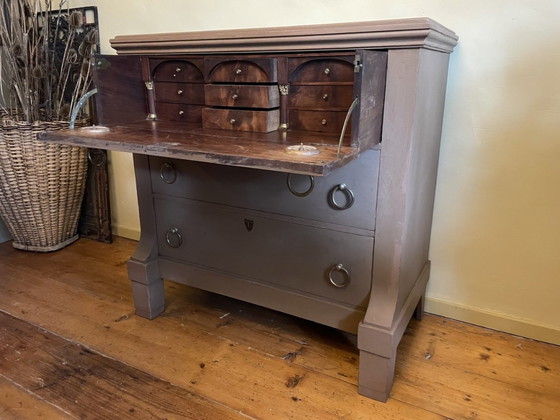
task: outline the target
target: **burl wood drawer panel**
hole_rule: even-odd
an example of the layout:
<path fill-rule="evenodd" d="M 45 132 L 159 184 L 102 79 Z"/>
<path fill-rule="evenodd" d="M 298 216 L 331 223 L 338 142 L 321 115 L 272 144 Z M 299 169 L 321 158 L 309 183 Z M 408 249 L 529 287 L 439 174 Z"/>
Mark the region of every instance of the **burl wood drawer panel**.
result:
<path fill-rule="evenodd" d="M 204 85 L 200 83 L 183 83 L 161 82 L 157 82 L 155 85 L 155 101 L 162 102 L 196 104 L 204 105 Z"/>
<path fill-rule="evenodd" d="M 158 119 L 162 120 L 179 122 L 200 123 L 202 120 L 202 113 L 203 105 L 193 105 L 178 103 L 168 103 L 158 102 L 156 105 L 156 111 Z"/>
<path fill-rule="evenodd" d="M 295 84 L 306 84 L 321 83 L 325 84 L 340 83 L 346 83 L 351 84 L 354 80 L 354 66 L 349 58 L 337 57 L 339 58 L 296 58 L 290 59 L 288 65 L 290 72 L 290 83 Z"/>
<path fill-rule="evenodd" d="M 373 237 L 358 235 L 278 220 L 246 211 L 223 206 L 176 198 L 155 199 L 159 254 L 165 257 L 266 283 L 355 306 L 363 307 L 367 304 L 371 283 L 371 267 L 373 255 Z"/>
<path fill-rule="evenodd" d="M 350 107 L 353 100 L 353 86 L 329 85 L 314 85 L 310 86 L 294 85 L 290 87 L 288 98 L 288 107 L 296 109 L 323 110 L 331 109 L 346 110 Z"/>
<path fill-rule="evenodd" d="M 325 177 L 314 177 L 253 169 L 155 157 L 150 157 L 152 188 L 155 193 L 250 209 L 373 231 L 375 227 L 375 214 L 377 195 L 377 184 L 379 165 L 379 150 L 369 150 L 363 152 L 359 158 Z"/>
<path fill-rule="evenodd" d="M 202 108 L 202 124 L 204 128 L 213 129 L 220 129 L 246 131 L 259 132 L 269 132 L 277 130 L 279 125 L 279 109 L 264 111 L 266 110 L 250 110 L 228 109 Z"/>
<path fill-rule="evenodd" d="M 269 109 L 279 107 L 279 94 L 278 87 L 274 85 L 216 85 L 208 84 L 204 86 L 205 103 L 209 106 L 216 106 Z"/>
<path fill-rule="evenodd" d="M 298 110 L 290 109 L 288 114 L 289 116 L 289 126 L 291 130 L 298 130 L 331 133 L 341 133 L 347 111 L 318 111 Z M 351 129 L 349 121 L 346 130 L 346 135 L 349 135 Z"/>
<path fill-rule="evenodd" d="M 196 65 L 188 61 L 182 60 L 169 60 L 161 63 L 156 66 L 153 71 L 153 80 L 156 82 L 160 81 L 175 82 L 195 82 L 204 83 L 204 78 L 202 72 Z"/>
<path fill-rule="evenodd" d="M 213 83 L 277 83 L 277 58 L 271 58 L 235 59 L 227 58 L 206 58 L 205 65 L 208 76 L 208 82 Z"/>

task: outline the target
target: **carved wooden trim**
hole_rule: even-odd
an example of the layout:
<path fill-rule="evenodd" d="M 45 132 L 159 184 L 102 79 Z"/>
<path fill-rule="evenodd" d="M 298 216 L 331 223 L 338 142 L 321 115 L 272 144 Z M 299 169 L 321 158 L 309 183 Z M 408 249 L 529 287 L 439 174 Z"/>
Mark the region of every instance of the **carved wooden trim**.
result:
<path fill-rule="evenodd" d="M 112 47 L 120 54 L 186 54 L 249 52 L 284 52 L 322 50 L 342 50 L 364 48 L 382 49 L 407 48 L 424 48 L 449 53 L 457 43 L 458 37 L 454 32 L 429 18 L 411 18 L 404 19 L 362 22 L 281 27 L 170 33 L 129 35 L 120 35 L 110 40 Z"/>

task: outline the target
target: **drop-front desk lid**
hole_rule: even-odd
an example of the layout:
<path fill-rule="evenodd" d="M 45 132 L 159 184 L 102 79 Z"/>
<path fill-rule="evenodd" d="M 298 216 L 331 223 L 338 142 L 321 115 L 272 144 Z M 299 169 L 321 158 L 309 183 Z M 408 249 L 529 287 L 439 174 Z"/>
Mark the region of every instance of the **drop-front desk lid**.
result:
<path fill-rule="evenodd" d="M 213 130 L 200 128 L 200 124 L 191 124 L 143 120 L 124 124 L 108 125 L 109 132 L 97 132 L 79 128 L 41 133 L 40 139 L 51 142 L 71 145 L 110 150 L 212 163 L 322 176 L 356 158 L 359 152 L 357 148 L 342 146 L 339 156 L 337 144 L 324 144 L 325 134 L 281 131 L 267 133 L 244 132 L 229 130 Z M 318 155 L 298 156 L 286 150 L 289 145 L 299 145 L 304 138 L 306 145 L 315 145 L 319 151 Z"/>

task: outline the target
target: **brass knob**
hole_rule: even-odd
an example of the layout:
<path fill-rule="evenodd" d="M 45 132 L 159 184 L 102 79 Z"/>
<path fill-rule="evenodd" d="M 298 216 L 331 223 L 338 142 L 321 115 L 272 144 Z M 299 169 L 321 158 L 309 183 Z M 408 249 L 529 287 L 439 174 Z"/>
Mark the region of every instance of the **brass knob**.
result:
<path fill-rule="evenodd" d="M 326 119 L 322 119 L 321 123 L 323 126 L 327 125 L 327 120 Z"/>
<path fill-rule="evenodd" d="M 242 69 L 238 68 L 235 70 L 235 74 L 239 75 L 240 74 L 242 73 Z"/>
<path fill-rule="evenodd" d="M 178 95 L 182 95 L 183 92 L 184 91 L 179 89 L 177 92 Z"/>
<path fill-rule="evenodd" d="M 183 115 L 184 113 L 183 109 L 182 111 L 181 109 L 179 112 L 179 115 Z"/>
<path fill-rule="evenodd" d="M 328 94 L 327 95 L 326 93 L 322 95 L 322 99 L 326 101 L 328 98 L 329 97 Z"/>
<path fill-rule="evenodd" d="M 177 72 L 181 72 L 181 68 L 179 67 L 177 67 L 175 71 Z"/>
<path fill-rule="evenodd" d="M 233 118 L 229 120 L 230 124 L 232 125 L 236 123 L 236 120 Z"/>
<path fill-rule="evenodd" d="M 235 101 L 238 97 L 238 95 L 237 94 L 233 94 L 232 97 L 233 100 Z"/>
<path fill-rule="evenodd" d="M 330 68 L 325 68 L 324 73 L 325 75 L 329 75 L 331 71 Z"/>

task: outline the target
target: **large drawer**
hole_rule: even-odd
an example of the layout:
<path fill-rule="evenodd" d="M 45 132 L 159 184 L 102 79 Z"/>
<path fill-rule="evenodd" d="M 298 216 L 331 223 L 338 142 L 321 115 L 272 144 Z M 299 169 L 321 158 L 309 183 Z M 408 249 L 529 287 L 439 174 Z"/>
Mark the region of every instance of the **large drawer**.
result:
<path fill-rule="evenodd" d="M 253 169 L 155 157 L 150 157 L 150 163 L 153 189 L 156 193 L 257 210 L 369 230 L 375 230 L 375 216 L 379 159 L 379 150 L 370 150 L 362 152 L 360 157 L 325 177 L 314 177 Z M 353 198 L 353 204 L 348 209 L 338 209 L 330 201 L 332 197 L 338 206 L 345 207 L 349 204 L 350 192 Z"/>
<path fill-rule="evenodd" d="M 203 108 L 202 113 L 202 124 L 204 128 L 215 129 L 221 129 L 245 131 L 260 132 L 269 132 L 277 130 L 279 125 L 279 109 L 267 110 L 253 110 L 231 109 Z"/>
<path fill-rule="evenodd" d="M 176 198 L 155 199 L 155 207 L 159 252 L 161 256 L 239 276 L 263 283 L 271 284 L 354 306 L 366 307 L 371 285 L 371 270 L 373 254 L 373 237 L 359 235 L 279 220 L 240 209 Z"/>

